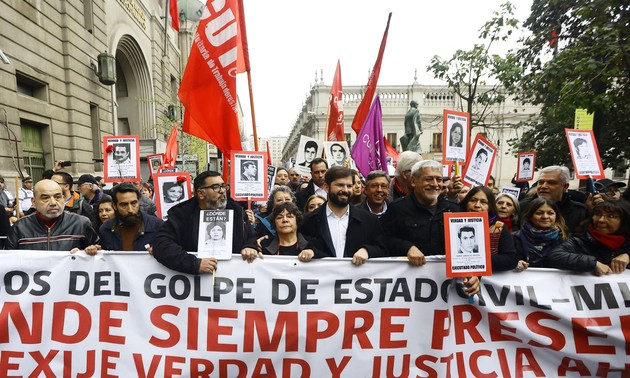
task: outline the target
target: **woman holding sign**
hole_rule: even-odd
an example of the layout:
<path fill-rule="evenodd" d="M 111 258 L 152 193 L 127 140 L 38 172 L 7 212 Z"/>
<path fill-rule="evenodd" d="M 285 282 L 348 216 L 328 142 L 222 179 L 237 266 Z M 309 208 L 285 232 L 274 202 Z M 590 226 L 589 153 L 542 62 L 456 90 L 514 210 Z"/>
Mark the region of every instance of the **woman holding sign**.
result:
<path fill-rule="evenodd" d="M 569 239 L 551 252 L 548 259 L 550 267 L 566 270 L 592 272 L 598 276 L 613 273 L 618 274 L 623 272 L 627 269 L 630 262 L 630 210 L 628 205 L 622 201 L 605 201 L 598 204 L 593 208 L 592 216 L 587 222 L 585 232 Z"/>
<path fill-rule="evenodd" d="M 514 246 L 512 236 L 503 222 L 497 220 L 497 209 L 493 193 L 490 189 L 484 186 L 478 186 L 470 190 L 460 204 L 461 211 L 474 212 L 487 212 L 490 225 L 489 231 L 492 267 L 493 272 L 512 270 L 516 268 L 519 258 Z"/>
<path fill-rule="evenodd" d="M 530 267 L 548 267 L 547 258 L 550 252 L 565 241 L 567 237 L 567 229 L 563 218 L 556 204 L 549 199 L 539 197 L 531 201 L 523 215 L 523 224 L 521 229 L 513 233 L 515 247 L 521 258 L 518 264 L 517 271 L 522 271 Z"/>

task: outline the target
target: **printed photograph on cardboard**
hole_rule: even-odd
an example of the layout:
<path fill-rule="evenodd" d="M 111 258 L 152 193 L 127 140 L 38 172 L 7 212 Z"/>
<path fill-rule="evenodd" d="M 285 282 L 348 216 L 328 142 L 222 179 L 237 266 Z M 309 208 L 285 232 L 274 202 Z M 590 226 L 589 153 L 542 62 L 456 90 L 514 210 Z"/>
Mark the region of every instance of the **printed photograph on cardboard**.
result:
<path fill-rule="evenodd" d="M 200 258 L 206 258 L 213 257 L 219 260 L 229 260 L 232 256 L 233 227 L 234 223 L 233 216 L 233 210 L 204 210 L 200 212 L 200 218 L 199 227 L 197 256 Z"/>
<path fill-rule="evenodd" d="M 323 145 L 318 140 L 302 135 L 299 142 L 296 158 L 296 162 L 295 167 L 297 172 L 301 175 L 310 177 L 311 173 L 311 163 L 315 158 L 323 156 Z"/>
<path fill-rule="evenodd" d="M 576 177 L 580 179 L 587 179 L 589 176 L 595 179 L 605 178 L 604 172 L 597 147 L 592 130 L 583 130 L 565 129 L 566 135 L 569 145 L 571 155 L 575 170 Z"/>
<path fill-rule="evenodd" d="M 139 136 L 103 136 L 104 154 L 104 178 L 106 182 L 118 181 L 131 182 L 140 180 Z"/>
<path fill-rule="evenodd" d="M 268 192 L 267 183 L 268 185 L 266 157 L 266 152 L 242 151 L 232 151 L 231 166 L 231 195 L 233 199 L 238 200 L 261 200 L 265 199 Z"/>
<path fill-rule="evenodd" d="M 518 164 L 516 181 L 520 182 L 533 180 L 534 176 L 535 164 L 535 157 L 536 157 L 534 152 L 523 152 L 518 154 Z"/>
<path fill-rule="evenodd" d="M 163 165 L 164 158 L 164 154 L 154 154 L 150 155 L 147 155 L 147 160 L 149 167 L 150 176 L 153 177 L 154 174 L 159 172 L 159 168 Z"/>
<path fill-rule="evenodd" d="M 488 230 L 488 218 L 487 213 L 464 212 L 466 213 L 449 213 L 444 215 L 445 229 L 445 241 L 447 252 L 447 276 L 452 277 L 459 277 L 469 275 L 487 275 L 491 273 L 490 250 L 490 244 Z"/>
<path fill-rule="evenodd" d="M 443 162 L 457 162 L 461 163 L 466 162 L 468 149 L 468 137 L 469 133 L 468 128 L 468 116 L 464 113 L 448 110 L 444 110 L 443 135 L 443 147 L 444 155 Z"/>
<path fill-rule="evenodd" d="M 495 156 L 496 152 L 496 148 L 488 141 L 480 135 L 477 135 L 470 154 L 468 164 L 465 169 L 463 175 L 463 182 L 471 187 L 476 186 L 482 186 L 487 183 Z"/>
<path fill-rule="evenodd" d="M 348 145 L 346 141 L 336 141 L 332 142 L 324 142 L 324 145 L 326 153 L 326 159 L 328 163 L 329 167 L 340 166 L 351 167 L 350 161 L 351 159 L 349 150 Z"/>
<path fill-rule="evenodd" d="M 168 210 L 177 204 L 188 200 L 192 195 L 190 184 L 190 176 L 188 172 L 170 172 L 168 173 L 163 172 L 159 173 L 156 173 L 153 178 L 154 184 L 154 200 L 158 213 L 158 217 L 164 220 L 168 220 Z"/>

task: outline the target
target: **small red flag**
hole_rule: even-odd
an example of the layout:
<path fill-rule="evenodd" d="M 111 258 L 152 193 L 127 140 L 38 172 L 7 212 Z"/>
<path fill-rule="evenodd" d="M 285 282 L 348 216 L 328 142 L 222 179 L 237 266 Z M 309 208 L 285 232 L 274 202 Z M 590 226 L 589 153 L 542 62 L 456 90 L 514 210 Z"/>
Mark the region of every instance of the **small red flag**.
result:
<path fill-rule="evenodd" d="M 386 155 L 389 157 L 392 157 L 393 161 L 396 161 L 396 163 L 399 159 L 399 154 L 397 150 L 392 146 L 391 145 L 386 138 L 383 138 L 386 151 Z"/>
<path fill-rule="evenodd" d="M 335 72 L 329 100 L 329 115 L 326 136 L 328 141 L 341 141 L 345 140 L 344 129 L 344 119 L 342 91 L 342 84 L 339 59 L 337 65 Z"/>
<path fill-rule="evenodd" d="M 163 166 L 174 167 L 176 162 L 178 152 L 177 133 L 177 124 L 175 123 L 173 127 L 170 135 L 167 142 L 165 152 Z"/>
<path fill-rule="evenodd" d="M 183 131 L 212 143 L 225 155 L 229 155 L 230 150 L 242 150 L 237 114 L 238 114 L 235 73 L 237 66 L 237 44 L 239 19 L 238 0 L 227 0 L 223 2 L 207 2 L 195 36 L 178 95 L 185 108 Z M 218 3 L 222 9 L 216 9 Z"/>
<path fill-rule="evenodd" d="M 371 107 L 375 92 L 380 72 L 382 60 L 386 44 L 389 26 L 392 14 L 390 11 L 388 18 L 387 24 L 380 47 L 377 59 L 368 81 L 366 91 L 353 119 L 351 128 L 358 134 L 364 124 Z"/>
<path fill-rule="evenodd" d="M 267 159 L 267 164 L 271 166 L 272 164 L 271 152 L 270 151 L 269 143 L 270 142 L 266 141 L 266 145 Z"/>
<path fill-rule="evenodd" d="M 168 0 L 170 1 L 169 6 L 169 13 L 171 17 L 172 21 L 172 27 L 178 32 L 180 31 L 179 16 L 179 14 L 177 0 Z"/>

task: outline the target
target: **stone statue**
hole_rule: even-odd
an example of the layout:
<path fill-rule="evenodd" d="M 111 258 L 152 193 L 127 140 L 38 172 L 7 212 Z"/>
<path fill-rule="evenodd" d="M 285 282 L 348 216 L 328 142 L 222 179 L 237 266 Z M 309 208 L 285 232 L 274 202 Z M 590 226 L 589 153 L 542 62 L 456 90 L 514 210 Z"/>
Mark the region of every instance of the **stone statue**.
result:
<path fill-rule="evenodd" d="M 417 109 L 418 103 L 412 100 L 410 103 L 410 108 L 406 114 L 404 122 L 405 130 L 405 134 L 400 139 L 402 150 L 405 151 L 412 150 L 410 151 L 421 152 L 419 140 L 419 137 L 422 133 L 422 129 L 419 110 Z"/>

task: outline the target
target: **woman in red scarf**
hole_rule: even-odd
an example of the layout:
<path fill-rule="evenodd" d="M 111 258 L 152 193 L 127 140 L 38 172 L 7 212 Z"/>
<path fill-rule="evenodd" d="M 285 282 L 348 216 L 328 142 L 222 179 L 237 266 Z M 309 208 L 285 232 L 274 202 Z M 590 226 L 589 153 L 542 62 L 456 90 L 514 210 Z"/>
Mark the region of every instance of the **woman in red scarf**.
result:
<path fill-rule="evenodd" d="M 551 252 L 548 258 L 548 266 L 560 269 L 587 272 L 592 272 L 598 276 L 613 273 L 623 273 L 630 262 L 630 209 L 627 204 L 622 201 L 604 201 L 595 206 L 585 232 L 571 238 Z"/>

